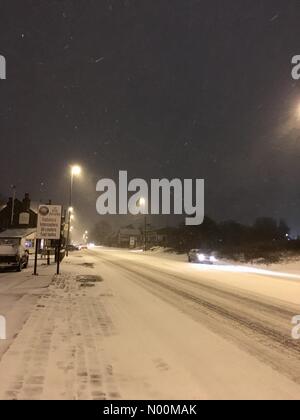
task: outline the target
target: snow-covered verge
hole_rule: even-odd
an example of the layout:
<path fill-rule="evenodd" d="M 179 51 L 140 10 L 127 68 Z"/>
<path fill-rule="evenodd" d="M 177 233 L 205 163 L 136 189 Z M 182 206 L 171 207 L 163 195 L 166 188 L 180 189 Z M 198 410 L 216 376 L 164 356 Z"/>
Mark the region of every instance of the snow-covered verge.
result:
<path fill-rule="evenodd" d="M 262 264 L 258 261 L 253 263 L 253 264 L 237 262 L 232 260 L 226 259 L 220 259 L 217 265 L 223 265 L 239 267 L 249 268 L 249 272 L 254 269 L 268 272 L 272 272 L 295 275 L 299 275 L 300 279 L 300 257 L 288 257 L 283 258 L 281 262 L 272 264 Z M 187 262 L 187 254 L 179 254 L 168 248 L 159 247 L 155 247 L 145 253 L 145 255 L 153 256 L 161 258 L 183 262 Z"/>
<path fill-rule="evenodd" d="M 47 294 L 49 285 L 52 279 L 55 269 L 54 265 L 48 267 L 43 265 L 40 260 L 38 270 L 40 275 L 36 276 L 32 275 L 33 269 L 33 265 L 31 260 L 29 268 L 19 273 L 6 271 L 0 273 L 0 315 L 6 318 L 6 340 L 0 340 L 0 359 L 12 343 L 26 322 L 40 296 Z"/>
<path fill-rule="evenodd" d="M 259 265 L 256 267 L 260 267 L 265 269 L 268 270 L 279 272 L 288 273 L 293 274 L 300 275 L 300 261 L 299 257 L 294 259 L 289 259 L 284 262 L 281 262 L 277 264 L 272 264 L 267 266 L 265 265 Z"/>

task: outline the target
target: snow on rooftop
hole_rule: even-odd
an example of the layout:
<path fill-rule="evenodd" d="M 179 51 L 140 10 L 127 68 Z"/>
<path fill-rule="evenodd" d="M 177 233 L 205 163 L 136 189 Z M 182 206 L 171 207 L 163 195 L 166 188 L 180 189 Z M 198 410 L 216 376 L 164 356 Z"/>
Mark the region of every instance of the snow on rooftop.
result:
<path fill-rule="evenodd" d="M 140 230 L 136 229 L 126 228 L 121 228 L 119 232 L 122 235 L 126 235 L 131 236 L 129 235 L 138 236 L 141 234 Z"/>
<path fill-rule="evenodd" d="M 24 238 L 36 232 L 36 229 L 34 228 L 22 228 L 18 229 L 8 229 L 0 233 L 0 238 Z"/>
<path fill-rule="evenodd" d="M 41 204 L 40 202 L 32 201 L 31 200 L 30 208 L 33 212 L 37 213 L 38 211 L 39 205 Z"/>

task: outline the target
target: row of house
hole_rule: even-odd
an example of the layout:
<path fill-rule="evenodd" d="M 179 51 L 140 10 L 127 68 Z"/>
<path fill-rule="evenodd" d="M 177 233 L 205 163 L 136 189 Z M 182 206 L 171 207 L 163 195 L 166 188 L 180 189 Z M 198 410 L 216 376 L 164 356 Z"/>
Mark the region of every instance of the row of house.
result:
<path fill-rule="evenodd" d="M 132 226 L 127 226 L 129 227 L 119 229 L 116 233 L 112 234 L 109 239 L 109 244 L 112 246 L 116 246 L 124 248 L 135 248 L 139 247 L 144 246 L 146 238 L 146 243 L 147 247 L 158 246 L 158 245 L 163 246 L 167 243 L 167 229 L 155 229 L 148 227 L 145 233 L 145 231 L 141 229 L 138 229 Z"/>
<path fill-rule="evenodd" d="M 0 238 L 20 238 L 28 249 L 33 251 L 35 247 L 37 220 L 38 204 L 31 202 L 29 194 L 27 192 L 22 200 L 9 198 L 8 202 L 0 207 Z M 122 228 L 108 238 L 107 245 L 116 246 L 124 248 L 136 248 L 145 245 L 145 235 L 147 247 L 160 245 L 162 246 L 166 245 L 168 232 L 168 229 L 154 229 L 147 225 L 146 234 L 144 230 L 136 228 L 130 225 L 125 228 Z"/>

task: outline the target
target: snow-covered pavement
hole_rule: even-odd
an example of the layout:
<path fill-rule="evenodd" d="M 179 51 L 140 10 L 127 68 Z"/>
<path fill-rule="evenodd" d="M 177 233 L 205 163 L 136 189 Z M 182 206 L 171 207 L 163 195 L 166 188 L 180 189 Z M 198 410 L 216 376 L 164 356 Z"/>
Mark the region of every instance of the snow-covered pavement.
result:
<path fill-rule="evenodd" d="M 40 296 L 48 292 L 47 289 L 51 281 L 54 270 L 53 266 L 51 267 L 44 266 L 44 261 L 39 261 L 39 276 L 33 276 L 33 263 L 31 260 L 30 263 L 29 268 L 20 273 L 12 272 L 0 272 L 0 315 L 6 318 L 6 340 L 0 340 L 0 359 L 27 320 L 33 308 Z"/>
<path fill-rule="evenodd" d="M 291 339 L 292 317 L 300 312 L 300 281 L 251 273 L 213 271 L 206 267 L 120 250 L 97 249 L 74 254 L 62 264 L 62 275 L 54 279 L 47 293 L 42 294 L 23 328 L 0 361 L 0 398 L 13 399 L 276 399 L 300 399 L 300 342 Z"/>

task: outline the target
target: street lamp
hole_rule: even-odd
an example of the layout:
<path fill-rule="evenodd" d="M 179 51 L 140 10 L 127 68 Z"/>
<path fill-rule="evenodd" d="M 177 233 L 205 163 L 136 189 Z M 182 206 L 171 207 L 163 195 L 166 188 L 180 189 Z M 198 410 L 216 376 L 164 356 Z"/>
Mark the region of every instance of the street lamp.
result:
<path fill-rule="evenodd" d="M 70 226 L 72 214 L 74 210 L 72 206 L 73 200 L 73 190 L 74 178 L 80 176 L 82 171 L 81 167 L 78 165 L 72 165 L 70 169 L 70 191 L 69 200 L 68 219 L 68 224 L 67 241 L 67 245 L 66 254 L 67 258 L 69 254 L 70 236 Z"/>

